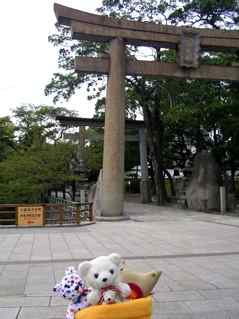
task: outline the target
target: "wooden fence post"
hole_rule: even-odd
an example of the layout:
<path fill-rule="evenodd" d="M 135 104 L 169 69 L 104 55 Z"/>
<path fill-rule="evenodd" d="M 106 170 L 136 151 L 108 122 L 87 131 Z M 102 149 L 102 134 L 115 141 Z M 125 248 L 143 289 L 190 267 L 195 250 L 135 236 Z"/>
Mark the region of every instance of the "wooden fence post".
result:
<path fill-rule="evenodd" d="M 18 208 L 19 207 L 15 206 L 15 218 L 16 228 L 18 225 Z"/>
<path fill-rule="evenodd" d="M 46 224 L 47 218 L 47 206 L 46 205 L 42 205 L 43 207 L 43 226 L 47 225 Z"/>
<path fill-rule="evenodd" d="M 93 221 L 93 203 L 90 203 L 89 206 L 89 221 Z"/>
<path fill-rule="evenodd" d="M 80 224 L 80 208 L 78 205 L 76 208 L 76 224 Z"/>
<path fill-rule="evenodd" d="M 59 224 L 62 225 L 64 221 L 64 205 L 59 205 L 60 209 Z"/>

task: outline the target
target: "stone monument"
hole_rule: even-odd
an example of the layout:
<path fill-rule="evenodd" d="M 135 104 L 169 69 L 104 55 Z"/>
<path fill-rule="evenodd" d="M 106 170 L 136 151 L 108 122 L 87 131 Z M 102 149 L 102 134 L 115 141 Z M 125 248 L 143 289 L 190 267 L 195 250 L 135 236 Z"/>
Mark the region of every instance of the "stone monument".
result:
<path fill-rule="evenodd" d="M 219 196 L 219 170 L 218 166 L 213 157 L 211 153 L 204 150 L 197 154 L 194 160 L 192 179 L 186 191 L 186 196 L 188 208 L 199 211 L 204 211 L 206 212 L 211 210 L 219 211 L 219 207 L 220 201 Z"/>

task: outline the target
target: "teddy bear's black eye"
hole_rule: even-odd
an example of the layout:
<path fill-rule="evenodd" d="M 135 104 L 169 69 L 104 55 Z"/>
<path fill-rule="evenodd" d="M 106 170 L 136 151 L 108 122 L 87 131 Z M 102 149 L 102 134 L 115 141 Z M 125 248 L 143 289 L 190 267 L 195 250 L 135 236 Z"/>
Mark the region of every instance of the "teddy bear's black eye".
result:
<path fill-rule="evenodd" d="M 110 272 L 113 276 L 114 273 L 114 270 L 112 269 L 111 268 Z"/>
<path fill-rule="evenodd" d="M 96 279 L 98 278 L 99 274 L 97 273 L 95 273 L 94 276 Z"/>

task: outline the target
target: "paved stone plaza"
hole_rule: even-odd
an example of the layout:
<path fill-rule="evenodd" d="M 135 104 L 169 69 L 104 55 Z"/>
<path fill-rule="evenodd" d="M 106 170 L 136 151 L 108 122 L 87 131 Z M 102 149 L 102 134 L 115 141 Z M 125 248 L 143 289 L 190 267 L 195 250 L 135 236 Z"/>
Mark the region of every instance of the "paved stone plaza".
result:
<path fill-rule="evenodd" d="M 130 203 L 126 203 L 126 210 L 131 214 L 131 220 L 118 222 L 102 222 L 92 225 L 79 227 L 20 229 L 0 229 L 0 319 L 64 319 L 66 304 L 60 297 L 53 297 L 52 289 L 56 281 L 62 277 L 66 266 L 72 265 L 77 266 L 80 261 L 92 258 L 99 255 L 117 252 L 126 258 L 127 264 L 130 269 L 139 271 L 162 270 L 163 274 L 154 295 L 154 318 L 162 319 L 201 318 L 206 319 L 239 318 L 239 218 L 198 213 L 176 209 Z"/>

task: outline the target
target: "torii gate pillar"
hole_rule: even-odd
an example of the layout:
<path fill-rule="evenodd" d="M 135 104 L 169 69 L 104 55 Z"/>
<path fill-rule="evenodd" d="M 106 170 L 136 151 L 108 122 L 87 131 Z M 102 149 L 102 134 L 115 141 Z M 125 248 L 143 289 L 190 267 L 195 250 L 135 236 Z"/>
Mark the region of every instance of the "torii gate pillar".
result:
<path fill-rule="evenodd" d="M 104 142 L 103 171 L 103 176 L 101 198 L 102 209 L 101 216 L 110 217 L 118 217 L 123 215 L 124 191 L 124 159 L 125 137 L 125 55 L 125 48 L 123 40 L 119 38 L 116 38 L 111 41 L 110 54 L 110 66 L 107 87 L 106 104 L 105 119 Z"/>

